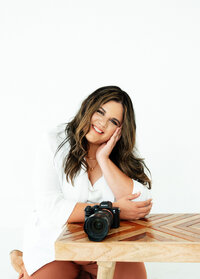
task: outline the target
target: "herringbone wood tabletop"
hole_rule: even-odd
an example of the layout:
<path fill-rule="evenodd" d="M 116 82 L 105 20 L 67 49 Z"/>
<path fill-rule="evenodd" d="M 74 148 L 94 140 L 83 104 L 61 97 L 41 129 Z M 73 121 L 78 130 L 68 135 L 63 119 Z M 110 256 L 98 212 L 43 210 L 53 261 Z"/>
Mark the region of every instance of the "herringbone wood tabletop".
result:
<path fill-rule="evenodd" d="M 164 262 L 200 262 L 200 214 L 149 214 L 146 218 L 129 222 L 130 221 L 121 221 L 119 229 L 111 229 L 106 239 L 100 242 L 93 242 L 89 240 L 83 229 L 83 223 L 69 224 L 66 227 L 55 243 L 55 251 L 56 259 L 60 260 L 105 261 L 129 261 Z"/>

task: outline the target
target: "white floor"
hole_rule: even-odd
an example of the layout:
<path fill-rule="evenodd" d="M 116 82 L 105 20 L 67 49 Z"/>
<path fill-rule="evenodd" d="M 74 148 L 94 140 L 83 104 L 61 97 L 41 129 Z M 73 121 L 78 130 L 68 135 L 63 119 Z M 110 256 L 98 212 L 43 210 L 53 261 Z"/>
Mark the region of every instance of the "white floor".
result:
<path fill-rule="evenodd" d="M 145 263 L 148 276 L 148 279 L 200 279 L 200 263 Z M 0 264 L 1 262 L 0 269 L 0 278 L 5 279 L 17 279 L 18 277 L 16 272 L 12 268 L 10 264 L 9 257 L 9 251 L 15 248 L 17 244 L 21 245 L 22 241 L 22 229 L 18 228 L 14 229 L 8 228 L 0 228 Z"/>

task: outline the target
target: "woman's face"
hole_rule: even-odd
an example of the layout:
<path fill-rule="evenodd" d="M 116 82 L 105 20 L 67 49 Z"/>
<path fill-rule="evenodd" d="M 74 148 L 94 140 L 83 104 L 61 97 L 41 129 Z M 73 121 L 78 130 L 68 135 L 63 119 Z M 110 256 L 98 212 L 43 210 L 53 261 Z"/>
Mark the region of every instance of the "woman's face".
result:
<path fill-rule="evenodd" d="M 100 106 L 98 110 L 92 115 L 90 123 L 90 129 L 86 136 L 87 141 L 90 143 L 99 145 L 109 140 L 117 128 L 121 126 L 123 118 L 123 108 L 122 104 L 114 101 L 110 101 Z"/>

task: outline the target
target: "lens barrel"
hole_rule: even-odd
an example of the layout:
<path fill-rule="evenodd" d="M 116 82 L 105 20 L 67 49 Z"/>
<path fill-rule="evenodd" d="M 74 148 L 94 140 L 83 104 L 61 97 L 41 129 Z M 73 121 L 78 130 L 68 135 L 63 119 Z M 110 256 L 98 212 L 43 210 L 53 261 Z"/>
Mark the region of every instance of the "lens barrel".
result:
<path fill-rule="evenodd" d="M 113 215 L 110 211 L 106 209 L 103 209 L 93 214 L 89 217 L 86 220 L 84 224 L 84 229 L 87 234 L 88 234 L 88 238 L 93 241 L 100 241 L 104 239 L 107 235 L 112 225 L 113 221 Z"/>

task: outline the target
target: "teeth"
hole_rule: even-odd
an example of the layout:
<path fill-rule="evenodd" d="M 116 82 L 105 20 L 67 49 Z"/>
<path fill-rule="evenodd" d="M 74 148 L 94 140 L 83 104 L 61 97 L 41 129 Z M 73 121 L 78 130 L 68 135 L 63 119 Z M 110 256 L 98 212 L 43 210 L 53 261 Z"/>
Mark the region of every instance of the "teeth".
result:
<path fill-rule="evenodd" d="M 95 130 L 99 133 L 104 133 L 97 128 L 97 127 L 93 126 Z"/>

